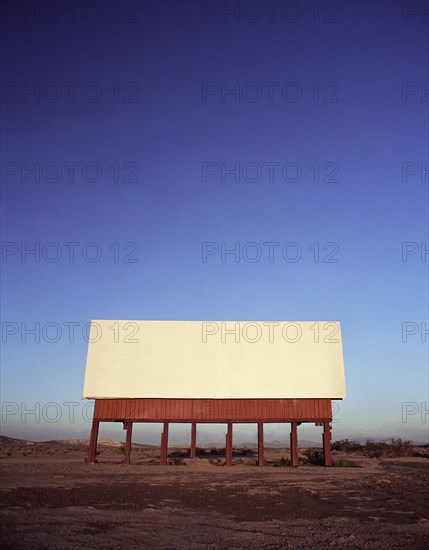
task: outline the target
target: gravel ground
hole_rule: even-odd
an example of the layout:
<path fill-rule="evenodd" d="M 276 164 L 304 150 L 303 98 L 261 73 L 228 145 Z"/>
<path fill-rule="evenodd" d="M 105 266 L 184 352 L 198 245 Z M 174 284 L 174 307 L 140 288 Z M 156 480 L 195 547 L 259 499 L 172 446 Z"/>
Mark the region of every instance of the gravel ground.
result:
<path fill-rule="evenodd" d="M 268 466 L 256 467 L 252 458 L 245 460 L 237 459 L 231 469 L 217 465 L 223 462 L 198 459 L 195 463 L 181 459 L 181 464 L 162 467 L 156 464 L 156 451 L 141 451 L 135 454 L 132 465 L 123 465 L 117 450 L 103 450 L 96 465 L 83 465 L 84 449 L 61 449 L 54 451 L 25 454 L 15 450 L 2 458 L 2 548 L 48 549 L 84 548 L 259 549 L 290 548 L 294 549 L 337 548 L 371 549 L 390 548 L 426 548 L 429 534 L 428 459 L 410 458 L 384 460 L 361 460 L 362 468 L 331 468 L 304 466 L 296 469 L 273 467 L 277 458 L 289 451 L 278 449 L 267 452 Z"/>

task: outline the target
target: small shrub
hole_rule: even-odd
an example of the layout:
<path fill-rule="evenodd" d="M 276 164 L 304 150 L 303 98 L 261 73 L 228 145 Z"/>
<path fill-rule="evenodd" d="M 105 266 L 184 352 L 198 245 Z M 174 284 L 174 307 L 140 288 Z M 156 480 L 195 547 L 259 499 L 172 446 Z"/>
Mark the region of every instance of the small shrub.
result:
<path fill-rule="evenodd" d="M 352 452 L 361 451 L 363 447 L 361 444 L 355 441 L 351 441 L 347 439 L 342 439 L 344 440 L 339 440 L 332 443 L 331 448 L 332 450 L 342 452 Z"/>
<path fill-rule="evenodd" d="M 366 440 L 364 448 L 364 455 L 371 457 L 378 458 L 383 456 L 388 457 L 411 456 L 413 452 L 413 445 L 411 441 L 393 438 L 387 441 L 376 442 L 372 440 Z"/>
<path fill-rule="evenodd" d="M 331 447 L 333 451 L 346 452 L 357 452 L 371 458 L 407 456 L 412 456 L 413 452 L 413 445 L 411 441 L 393 438 L 386 441 L 375 441 L 368 438 L 364 444 L 346 439 L 337 441 L 332 443 Z"/>
<path fill-rule="evenodd" d="M 280 467 L 287 467 L 291 464 L 289 459 L 282 456 L 280 459 L 279 463 Z"/>
<path fill-rule="evenodd" d="M 415 457 L 424 458 L 429 459 L 429 455 L 428 453 L 424 453 L 416 451 L 417 452 L 413 452 L 412 456 Z"/>
<path fill-rule="evenodd" d="M 185 461 L 183 458 L 171 458 L 170 460 L 169 458 L 168 464 L 176 466 L 186 466 L 186 462 Z"/>
<path fill-rule="evenodd" d="M 322 466 L 324 465 L 324 461 L 323 454 L 322 452 L 316 449 L 306 449 L 303 454 L 307 457 L 308 461 L 308 463 L 314 465 L 318 466 Z"/>

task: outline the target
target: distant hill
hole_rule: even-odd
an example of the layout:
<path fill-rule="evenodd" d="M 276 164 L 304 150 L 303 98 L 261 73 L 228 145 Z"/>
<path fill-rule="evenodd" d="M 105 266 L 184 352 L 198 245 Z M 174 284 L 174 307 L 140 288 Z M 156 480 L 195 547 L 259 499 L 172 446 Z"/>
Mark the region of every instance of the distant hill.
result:
<path fill-rule="evenodd" d="M 13 438 L 4 436 L 0 436 L 0 444 L 3 446 L 18 446 L 29 445 L 33 445 L 36 443 L 35 442 L 27 440 Z"/>
<path fill-rule="evenodd" d="M 3 449 L 20 448 L 24 447 L 47 448 L 62 448 L 67 447 L 80 448 L 78 447 L 87 448 L 89 444 L 89 440 L 85 439 L 76 439 L 52 440 L 37 442 L 29 440 L 0 436 L 0 445 Z M 106 438 L 100 438 L 97 445 L 102 448 L 120 449 L 125 443 Z M 263 445 L 267 448 L 289 448 L 289 442 L 276 440 L 272 441 L 267 440 Z M 298 442 L 300 448 L 317 447 L 322 447 L 322 441 L 315 441 L 299 439 Z M 348 438 L 359 443 L 365 443 L 367 439 L 377 442 L 388 441 L 392 438 L 368 437 L 360 437 L 356 438 Z M 223 447 L 225 444 L 219 441 L 197 443 L 200 448 L 216 448 Z M 234 448 L 244 448 L 257 449 L 256 442 L 234 443 Z M 148 449 L 152 449 L 159 448 L 159 445 L 153 445 L 133 443 L 133 448 Z M 172 444 L 168 446 L 171 448 L 183 448 L 189 447 L 189 443 L 186 442 L 181 444 Z M 427 444 L 427 442 L 412 442 L 417 446 Z M 339 440 L 343 438 L 335 438 L 335 440 Z"/>
<path fill-rule="evenodd" d="M 15 448 L 32 446 L 33 447 L 56 447 L 54 448 L 63 447 L 87 447 L 89 444 L 89 440 L 85 439 L 56 440 L 52 440 L 37 442 L 4 436 L 0 436 L 0 444 L 2 448 Z M 98 439 L 98 446 L 104 447 L 119 448 L 123 446 L 124 443 L 108 439 Z M 136 447 L 146 449 L 156 448 L 156 446 L 143 444 L 133 443 L 133 447 Z"/>
<path fill-rule="evenodd" d="M 353 437 L 347 438 L 351 441 L 354 441 L 363 444 L 368 440 L 376 442 L 388 442 L 392 440 L 392 437 L 372 437 L 369 436 L 365 437 Z M 423 445 L 427 445 L 429 441 L 423 442 L 425 441 L 415 441 L 411 440 L 411 443 L 417 446 Z M 394 437 L 394 439 L 402 439 L 403 441 L 408 440 L 406 437 L 398 438 L 400 437 Z M 342 438 L 339 437 L 335 438 L 336 441 L 341 440 L 346 438 Z"/>

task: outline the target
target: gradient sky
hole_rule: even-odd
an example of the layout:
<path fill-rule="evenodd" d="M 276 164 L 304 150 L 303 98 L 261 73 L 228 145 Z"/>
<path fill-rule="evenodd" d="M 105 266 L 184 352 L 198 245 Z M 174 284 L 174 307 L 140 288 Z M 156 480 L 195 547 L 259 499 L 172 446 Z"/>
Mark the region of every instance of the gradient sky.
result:
<path fill-rule="evenodd" d="M 34 439 L 88 437 L 90 424 L 82 418 L 85 404 L 81 400 L 87 344 L 81 330 L 92 319 L 339 320 L 342 325 L 348 397 L 336 407 L 333 437 L 406 437 L 421 441 L 428 437 L 428 375 L 427 338 L 428 272 L 428 23 L 425 2 L 291 2 L 273 2 L 272 12 L 263 1 L 239 3 L 180 1 L 99 2 L 70 4 L 66 2 L 4 2 L 2 25 L 2 389 L 4 435 Z M 287 439 L 288 427 L 272 426 L 267 435 L 273 439 Z M 148 442 L 158 441 L 159 428 L 138 431 Z M 291 241 L 290 259 L 298 249 L 299 261 L 285 261 L 280 250 Z M 202 258 L 206 242 L 218 243 L 219 253 Z M 75 420 L 69 423 L 66 402 L 77 402 Z M 241 436 L 246 441 L 257 437 L 254 428 L 242 427 Z M 245 244 L 255 242 L 263 253 L 257 262 L 250 261 L 255 250 Z M 24 413 L 36 404 L 41 408 L 40 421 Z M 239 247 L 240 256 L 221 255 L 221 248 Z M 105 426 L 101 435 L 123 437 L 121 431 Z M 271 262 L 265 242 L 279 243 Z M 59 422 L 49 422 L 57 414 L 47 403 L 60 404 Z M 220 427 L 204 431 L 208 439 L 225 431 Z M 74 341 L 69 342 L 69 323 L 77 325 Z M 319 437 L 319 430 L 308 428 L 303 437 Z M 267 163 L 277 163 L 271 182 Z M 40 342 L 24 331 L 35 327 Z M 238 165 L 240 175 L 222 174 Z M 40 246 L 40 257 L 24 252 Z M 183 432 L 177 428 L 172 437 L 179 441 Z M 56 343 L 55 339 L 56 326 L 63 329 Z M 70 261 L 69 252 L 73 241 L 75 257 Z M 315 243 L 321 255 L 315 262 Z"/>

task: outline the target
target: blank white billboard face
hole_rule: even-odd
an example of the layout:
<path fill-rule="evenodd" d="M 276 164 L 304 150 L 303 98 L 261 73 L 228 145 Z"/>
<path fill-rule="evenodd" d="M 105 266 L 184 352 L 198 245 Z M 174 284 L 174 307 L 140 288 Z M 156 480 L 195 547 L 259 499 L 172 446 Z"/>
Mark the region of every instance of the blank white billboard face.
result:
<path fill-rule="evenodd" d="M 333 398 L 345 398 L 345 383 L 340 324 L 336 322 L 237 321 L 116 321 L 99 320 L 91 322 L 83 398 Z"/>

